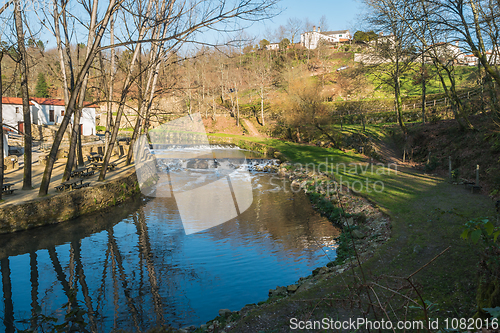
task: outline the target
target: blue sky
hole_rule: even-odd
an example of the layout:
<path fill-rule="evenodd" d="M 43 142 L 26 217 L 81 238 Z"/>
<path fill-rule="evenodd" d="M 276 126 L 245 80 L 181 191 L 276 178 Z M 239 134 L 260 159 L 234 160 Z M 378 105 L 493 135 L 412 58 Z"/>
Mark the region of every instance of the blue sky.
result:
<path fill-rule="evenodd" d="M 359 25 L 359 17 L 362 12 L 363 7 L 361 1 L 349 0 L 281 0 L 280 5 L 284 10 L 277 16 L 269 21 L 255 23 L 251 28 L 247 29 L 247 33 L 255 36 L 261 39 L 266 37 L 267 32 L 275 30 L 281 25 L 286 25 L 288 18 L 297 18 L 303 21 L 307 19 L 313 24 L 317 26 L 322 16 L 325 15 L 328 25 L 329 30 L 340 30 L 349 29 L 352 35 L 357 30 L 361 28 Z"/>
<path fill-rule="evenodd" d="M 325 16 L 328 26 L 328 30 L 340 30 L 349 29 L 352 35 L 356 30 L 361 29 L 359 16 L 362 12 L 362 5 L 361 0 L 281 0 L 278 5 L 281 7 L 282 11 L 272 19 L 255 23 L 244 31 L 251 37 L 255 37 L 255 43 L 264 38 L 268 39 L 272 42 L 280 42 L 273 38 L 272 34 L 277 30 L 280 25 L 285 26 L 289 18 L 297 18 L 304 22 L 307 20 L 313 25 L 318 26 L 322 16 Z M 39 31 L 42 33 L 37 36 L 45 43 L 47 48 L 55 47 L 55 41 L 52 35 L 44 29 L 36 28 L 32 26 L 33 31 Z M 214 41 L 221 42 L 228 39 L 228 36 L 222 36 L 216 37 L 216 34 L 205 31 L 201 33 L 202 37 L 201 40 L 209 41 L 215 37 Z M 86 42 L 86 33 L 79 34 L 78 42 Z M 32 0 L 39 2 L 45 2 L 49 0 Z M 31 25 L 38 20 L 35 16 Z M 325 26 L 321 30 L 326 31 Z M 212 35 L 213 38 L 207 37 Z"/>

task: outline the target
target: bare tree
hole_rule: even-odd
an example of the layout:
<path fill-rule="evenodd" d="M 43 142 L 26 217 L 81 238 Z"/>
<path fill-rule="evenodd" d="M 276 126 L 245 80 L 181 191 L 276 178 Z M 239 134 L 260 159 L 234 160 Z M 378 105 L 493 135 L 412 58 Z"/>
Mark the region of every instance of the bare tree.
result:
<path fill-rule="evenodd" d="M 96 28 L 96 33 L 91 45 L 90 51 L 83 64 L 75 81 L 74 89 L 72 90 L 67 103 L 67 111 L 64 116 L 60 126 L 56 133 L 52 147 L 48 157 L 47 164 L 43 175 L 39 193 L 40 197 L 48 193 L 48 189 L 54 164 L 56 160 L 57 153 L 65 131 L 76 108 L 77 98 L 84 80 L 91 65 L 95 57 L 99 51 L 99 46 L 112 14 L 117 10 L 118 6 L 123 1 L 119 0 L 110 0 L 102 18 Z M 67 7 L 62 10 L 67 10 Z"/>
<path fill-rule="evenodd" d="M 78 147 L 78 165 L 83 165 L 83 160 L 81 142 L 81 131 L 80 123 L 82 112 L 88 81 L 89 72 L 88 74 L 87 72 L 81 85 L 78 102 L 78 106 L 74 112 L 73 125 L 67 162 L 62 180 L 68 180 L 70 177 L 72 168 L 74 164 L 76 151 Z M 97 23 L 98 0 L 92 0 L 92 3 L 89 2 L 86 7 L 89 13 L 90 19 L 89 31 L 86 50 L 86 58 L 89 57 L 91 50 L 91 44 L 95 37 L 95 30 Z"/>
<path fill-rule="evenodd" d="M 22 8 L 18 4 L 14 9 L 14 16 L 17 35 L 17 41 L 21 74 L 21 89 L 23 106 L 24 136 L 24 159 L 23 190 L 32 190 L 32 147 L 31 124 L 31 115 L 29 103 L 28 80 L 28 55 L 25 46 L 25 40 L 22 15 Z"/>
<path fill-rule="evenodd" d="M 399 13 L 405 13 L 409 11 L 409 8 L 404 1 L 392 0 L 366 0 L 365 3 L 371 8 L 371 13 L 366 19 L 375 29 L 390 32 L 390 35 L 379 37 L 376 43 L 372 45 L 371 52 L 376 60 L 372 67 L 378 79 L 392 88 L 394 93 L 394 101 L 397 120 L 404 133 L 406 133 L 406 127 L 402 118 L 402 110 L 401 75 L 411 69 L 415 54 L 413 53 L 414 37 L 409 33 L 409 29 L 405 24 L 401 24 Z M 397 5 L 397 14 L 394 9 Z"/>

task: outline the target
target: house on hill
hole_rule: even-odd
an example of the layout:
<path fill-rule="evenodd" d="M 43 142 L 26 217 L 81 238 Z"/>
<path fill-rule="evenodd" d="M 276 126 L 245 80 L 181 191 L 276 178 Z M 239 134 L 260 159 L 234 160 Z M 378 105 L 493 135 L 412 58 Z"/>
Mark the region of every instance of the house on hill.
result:
<path fill-rule="evenodd" d="M 330 31 L 322 32 L 319 26 L 316 32 L 316 27 L 314 26 L 312 31 L 306 32 L 301 35 L 301 45 L 309 49 L 316 49 L 320 42 L 324 42 L 328 44 L 332 44 L 349 42 L 352 39 L 348 30 Z"/>
<path fill-rule="evenodd" d="M 32 124 L 37 125 L 55 125 L 60 124 L 65 113 L 65 105 L 64 100 L 48 98 L 30 98 L 30 111 Z M 17 97 L 2 97 L 2 108 L 3 122 L 10 129 L 14 128 L 20 132 L 24 132 L 24 124 L 22 99 Z M 96 131 L 96 107 L 86 101 L 82 110 L 82 116 L 80 122 L 81 132 L 83 136 L 95 135 Z"/>
<path fill-rule="evenodd" d="M 466 56 L 461 50 L 459 46 L 459 42 L 455 42 L 455 44 L 450 43 L 446 42 L 440 42 L 430 46 L 428 52 L 432 52 L 432 54 L 445 61 L 451 61 L 457 64 L 466 64 Z M 431 62 L 431 60 L 427 58 L 426 62 Z"/>
<path fill-rule="evenodd" d="M 279 50 L 280 48 L 280 47 L 279 43 L 271 43 L 265 46 L 266 50 Z"/>

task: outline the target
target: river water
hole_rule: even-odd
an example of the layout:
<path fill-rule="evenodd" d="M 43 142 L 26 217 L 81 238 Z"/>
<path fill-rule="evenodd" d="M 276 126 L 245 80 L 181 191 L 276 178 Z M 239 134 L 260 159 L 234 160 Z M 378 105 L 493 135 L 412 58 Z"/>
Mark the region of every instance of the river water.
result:
<path fill-rule="evenodd" d="M 218 315 L 219 308 L 238 310 L 247 304 L 266 300 L 269 289 L 292 283 L 335 258 L 335 238 L 339 233 L 329 222 L 314 211 L 305 194 L 292 192 L 287 183 L 270 174 L 251 172 L 250 176 L 253 198 L 249 207 L 237 217 L 214 227 L 187 235 L 175 199 L 171 197 L 140 197 L 113 208 L 109 212 L 80 218 L 69 222 L 8 235 L 0 235 L 1 292 L 0 313 L 4 314 L 0 326 L 0 331 L 11 332 L 47 324 L 48 318 L 52 317 L 61 322 L 68 312 L 76 317 L 80 313 L 88 331 L 108 332 L 114 329 L 143 330 L 162 324 L 178 327 L 202 324 Z"/>

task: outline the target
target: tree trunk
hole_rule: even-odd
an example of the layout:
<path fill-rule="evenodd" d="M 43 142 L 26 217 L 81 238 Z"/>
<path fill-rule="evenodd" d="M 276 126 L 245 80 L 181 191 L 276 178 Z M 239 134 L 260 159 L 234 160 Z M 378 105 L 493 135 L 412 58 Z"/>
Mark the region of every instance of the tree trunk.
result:
<path fill-rule="evenodd" d="M 115 70 L 115 50 L 113 47 L 110 52 L 111 52 L 110 67 L 110 74 L 109 89 L 107 107 L 106 121 L 105 140 L 105 148 L 106 150 L 109 144 L 110 134 L 112 130 L 113 126 L 113 120 L 112 116 L 113 106 L 113 89 Z M 110 25 L 110 44 L 114 44 L 114 16 L 111 16 Z"/>
<path fill-rule="evenodd" d="M 237 125 L 239 128 L 240 124 L 240 110 L 239 106 L 238 91 L 236 84 L 235 83 L 236 100 L 237 117 Z"/>
<path fill-rule="evenodd" d="M 107 26 L 109 22 L 110 16 L 113 12 L 116 3 L 115 0 L 110 0 L 106 12 L 102 21 L 95 39 L 92 45 L 92 49 L 84 64 L 75 84 L 75 89 L 72 89 L 69 101 L 68 100 L 67 111 L 64 116 L 61 125 L 56 133 L 43 176 L 39 192 L 39 196 L 47 195 L 50 182 L 51 176 L 59 147 L 64 135 L 64 133 L 70 121 L 71 115 L 73 114 L 76 104 L 77 96 L 80 88 L 93 60 L 95 57 L 97 52 L 97 48 L 101 41 Z"/>
<path fill-rule="evenodd" d="M 135 48 L 129 67 L 128 71 L 127 76 L 124 83 L 121 94 L 120 101 L 114 126 L 111 136 L 109 144 L 107 148 L 102 167 L 99 177 L 99 181 L 104 181 L 106 175 L 107 169 L 117 137 L 120 126 L 121 117 L 122 117 L 128 92 L 132 84 L 133 71 L 134 71 L 137 59 L 140 57 L 141 44 L 140 43 L 144 38 L 146 30 L 145 24 L 142 24 L 139 32 L 138 41 L 139 43 L 136 44 Z M 149 17 L 153 1 L 149 0 L 146 11 L 146 17 Z"/>
<path fill-rule="evenodd" d="M 451 97 L 450 93 L 442 75 L 440 69 L 440 65 L 437 64 L 436 60 L 433 60 L 434 65 L 436 68 L 442 86 L 445 92 L 445 95 L 450 99 L 452 108 L 452 111 L 454 115 L 455 120 L 457 121 L 459 125 L 461 130 L 462 130 L 466 129 L 460 118 L 454 101 Z"/>
<path fill-rule="evenodd" d="M 261 120 L 262 126 L 265 126 L 264 119 L 264 88 L 262 84 L 260 89 L 261 93 Z"/>
<path fill-rule="evenodd" d="M 401 96 L 399 75 L 395 75 L 395 92 L 396 110 L 398 121 L 401 128 L 406 135 L 407 130 L 402 118 L 402 106 L 401 108 L 402 103 Z"/>
<path fill-rule="evenodd" d="M 426 79 L 425 70 L 424 57 L 424 53 L 422 53 L 422 58 L 421 73 L 421 77 L 422 83 L 421 81 L 422 87 L 422 121 L 425 125 L 426 120 L 425 116 L 426 106 Z"/>
<path fill-rule="evenodd" d="M 1 156 L 2 156 L 0 160 L 0 189 L 3 189 L 4 177 L 4 161 L 7 156 L 4 156 L 4 147 L 5 141 L 4 143 L 3 126 L 3 121 L 2 122 L 0 128 L 0 148 Z M 3 52 L 0 52 L 0 120 L 3 120 L 3 116 L 2 108 L 3 108 L 2 100 L 3 96 L 2 75 L 2 70 L 1 65 L 3 57 Z M 0 191 L 0 200 L 2 200 L 2 191 Z"/>
<path fill-rule="evenodd" d="M 20 57 L 21 83 L 21 90 L 23 106 L 24 136 L 24 161 L 23 190 L 32 190 L 32 147 L 31 124 L 31 116 L 29 103 L 28 84 L 28 73 L 27 54 L 25 46 L 25 40 L 23 28 L 22 15 L 20 8 L 16 7 L 14 10 L 14 14 L 17 36 L 17 40 Z"/>
<path fill-rule="evenodd" d="M 72 168 L 74 167 L 75 155 L 77 155 L 77 165 L 84 166 L 81 142 L 81 134 L 80 125 L 81 117 L 88 81 L 88 72 L 85 76 L 81 86 L 78 101 L 78 107 L 74 113 L 72 132 L 68 157 L 63 177 L 63 181 L 67 181 L 70 177 Z M 89 57 L 91 49 L 91 43 L 95 36 L 95 29 L 97 18 L 97 8 L 98 2 L 97 0 L 93 0 L 91 12 L 91 19 L 86 52 L 86 58 Z"/>

